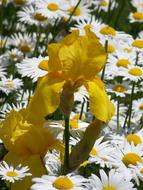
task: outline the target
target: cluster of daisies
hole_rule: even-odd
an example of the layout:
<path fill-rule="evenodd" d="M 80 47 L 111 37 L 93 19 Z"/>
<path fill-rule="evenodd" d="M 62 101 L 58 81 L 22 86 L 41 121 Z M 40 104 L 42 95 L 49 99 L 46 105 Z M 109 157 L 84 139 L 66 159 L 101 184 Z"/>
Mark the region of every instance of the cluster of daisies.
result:
<path fill-rule="evenodd" d="M 143 89 L 143 31 L 140 31 L 135 37 L 122 31 L 119 31 L 104 23 L 104 19 L 95 17 L 103 12 L 108 15 L 108 13 L 118 8 L 119 3 L 115 0 L 15 0 L 0 0 L 1 21 L 0 30 L 0 119 L 3 121 L 7 114 L 13 110 L 19 111 L 27 106 L 33 95 L 38 79 L 48 74 L 48 59 L 47 44 L 56 41 L 60 41 L 67 33 L 78 29 L 81 36 L 85 35 L 85 28 L 90 29 L 98 38 L 108 55 L 105 67 L 99 74 L 100 78 L 104 81 L 107 92 L 116 109 L 115 114 L 108 124 L 104 125 L 100 136 L 96 141 L 86 161 L 82 163 L 79 170 L 66 175 L 61 175 L 61 164 L 62 160 L 60 152 L 53 150 L 49 151 L 42 161 L 47 174 L 41 177 L 33 177 L 29 170 L 28 166 L 18 165 L 19 166 L 8 165 L 4 160 L 0 164 L 0 179 L 5 181 L 9 189 L 15 190 L 13 184 L 20 180 L 32 178 L 32 183 L 31 190 L 80 190 L 84 189 L 95 190 L 130 190 L 141 189 L 143 184 Z M 81 87 L 79 91 L 74 94 L 75 106 L 70 118 L 70 148 L 74 147 L 82 138 L 85 131 L 94 118 L 89 109 L 89 97 L 85 88 Z M 65 128 L 63 118 L 60 113 L 50 119 L 43 125 L 61 142 Z M 128 15 L 128 21 L 131 23 L 136 22 L 143 23 L 143 0 L 131 0 L 130 3 L 135 11 Z M 96 165 L 96 170 L 88 177 L 80 173 L 80 169 L 84 171 L 89 170 L 92 164 Z M 7 14 L 9 11 L 11 15 L 10 19 Z"/>

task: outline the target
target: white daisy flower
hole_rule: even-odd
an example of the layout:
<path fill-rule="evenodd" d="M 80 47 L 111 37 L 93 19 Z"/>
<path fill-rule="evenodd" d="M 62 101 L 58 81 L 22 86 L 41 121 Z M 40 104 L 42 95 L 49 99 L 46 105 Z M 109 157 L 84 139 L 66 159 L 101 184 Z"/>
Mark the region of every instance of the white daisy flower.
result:
<path fill-rule="evenodd" d="M 67 2 L 64 0 L 60 1 L 62 0 L 37 0 L 36 2 L 36 6 L 39 13 L 42 13 L 40 14 L 51 19 L 55 19 L 64 17 L 66 15 L 65 11 L 67 8 Z"/>
<path fill-rule="evenodd" d="M 143 1 L 141 0 L 131 0 L 131 4 L 138 10 L 143 9 Z"/>
<path fill-rule="evenodd" d="M 36 82 L 37 81 L 39 77 L 41 77 L 45 76 L 48 72 L 48 59 L 50 58 L 46 57 L 41 57 L 37 58 L 36 57 L 32 58 L 26 58 L 20 63 L 16 64 L 16 68 L 17 66 L 18 72 L 23 76 L 21 77 L 26 77 L 26 76 L 31 78 L 33 82 Z"/>
<path fill-rule="evenodd" d="M 9 45 L 9 39 L 10 38 L 6 37 L 0 35 L 0 49 L 6 47 L 10 46 Z"/>
<path fill-rule="evenodd" d="M 133 177 L 135 181 L 137 184 L 138 186 L 140 182 L 139 183 L 139 178 L 142 182 L 143 180 L 143 163 L 137 163 L 137 165 L 136 166 L 132 165 L 130 167 L 132 171 L 133 175 Z"/>
<path fill-rule="evenodd" d="M 137 82 L 138 81 L 142 79 L 143 77 L 143 71 L 142 67 L 136 66 L 130 66 L 126 69 L 122 69 L 123 73 L 122 71 L 122 76 L 124 76 L 123 80 L 128 80 Z"/>
<path fill-rule="evenodd" d="M 137 117 L 139 120 L 143 115 L 143 98 L 136 100 L 133 101 L 133 109 L 134 117 Z"/>
<path fill-rule="evenodd" d="M 114 145 L 115 148 L 113 152 L 109 157 L 108 159 L 110 160 L 112 165 L 117 168 L 122 168 L 130 170 L 130 165 L 132 165 L 136 166 L 138 162 L 142 163 L 143 161 L 143 149 L 141 144 L 135 145 L 134 144 L 132 141 L 131 144 L 129 142 L 125 141 L 122 144 Z"/>
<path fill-rule="evenodd" d="M 108 159 L 108 155 L 110 155 L 112 153 L 113 149 L 109 143 L 109 141 L 103 141 L 104 137 L 103 136 L 98 139 L 96 141 L 90 153 L 90 155 L 89 160 L 88 158 L 89 163 L 95 162 L 96 164 L 100 164 L 101 167 L 106 167 L 104 166 L 111 167 L 111 164 L 109 163 L 107 157 Z"/>
<path fill-rule="evenodd" d="M 31 6 L 24 7 L 22 10 L 17 13 L 20 21 L 26 24 L 33 25 L 33 24 L 37 26 L 40 25 L 44 25 L 49 23 L 50 22 L 52 21 L 50 20 L 45 16 L 44 16 L 40 13 L 38 12 L 36 8 L 33 8 L 35 7 L 31 5 Z"/>
<path fill-rule="evenodd" d="M 73 26 L 75 27 L 71 27 L 71 31 L 79 29 L 78 30 L 80 31 L 80 35 L 85 35 L 85 29 L 83 28 L 87 27 L 90 27 L 90 30 L 93 32 L 95 32 L 95 28 L 99 28 L 101 24 L 101 21 L 96 19 L 97 20 L 92 19 L 92 20 L 89 18 L 85 19 L 87 20 L 83 19 L 77 20 L 75 25 Z"/>
<path fill-rule="evenodd" d="M 132 41 L 131 40 L 132 43 L 131 44 L 133 48 L 136 52 L 141 53 L 139 52 L 143 53 L 143 39 L 141 35 L 139 37 Z"/>
<path fill-rule="evenodd" d="M 118 83 L 117 82 L 113 84 L 109 84 L 107 87 L 107 92 L 114 94 L 118 97 L 124 97 L 127 95 L 125 94 L 130 94 L 131 92 L 131 90 L 128 82 Z"/>
<path fill-rule="evenodd" d="M 24 33 L 26 34 L 17 33 L 19 34 L 14 34 L 11 38 L 11 44 L 13 45 L 21 51 L 22 53 L 27 54 L 32 52 L 34 48 L 35 44 L 32 37 L 31 36 L 31 35 Z"/>
<path fill-rule="evenodd" d="M 92 174 L 90 178 L 91 182 L 91 190 L 96 190 L 94 189 L 99 190 L 126 190 L 124 189 L 132 190 L 136 190 L 136 188 L 134 188 L 134 184 L 129 180 L 125 178 L 127 177 L 118 173 L 114 170 L 110 170 L 109 174 L 107 175 L 104 170 L 100 170 L 100 178 L 93 174 Z"/>
<path fill-rule="evenodd" d="M 0 178 L 3 180 L 10 181 L 8 182 L 14 183 L 16 181 L 21 180 L 25 177 L 27 176 L 31 176 L 33 174 L 29 173 L 28 172 L 29 169 L 28 166 L 23 167 L 20 165 L 15 168 L 12 166 L 10 166 L 4 161 L 0 163 Z"/>
<path fill-rule="evenodd" d="M 17 101 L 23 103 L 21 104 L 27 105 L 28 103 L 28 102 L 33 95 L 33 91 L 32 90 L 28 90 L 24 91 L 25 90 L 19 90 L 19 92 L 17 94 L 18 98 L 17 96 Z"/>
<path fill-rule="evenodd" d="M 45 156 L 44 158 L 45 166 L 48 172 L 48 175 L 58 175 L 60 173 L 61 169 L 61 160 L 59 152 L 58 152 L 54 150 L 51 151 L 53 152 L 48 151 L 48 152 Z"/>
<path fill-rule="evenodd" d="M 88 182 L 89 180 L 84 178 L 84 177 L 77 175 L 73 174 L 69 174 L 65 176 L 58 176 L 60 177 L 55 176 L 51 176 L 45 175 L 40 178 L 33 178 L 33 182 L 36 184 L 32 185 L 31 190 L 57 190 L 61 189 L 70 190 L 85 190 Z"/>
<path fill-rule="evenodd" d="M 129 19 L 130 23 L 138 22 L 141 23 L 143 22 L 143 12 L 139 11 L 135 12 L 133 12 L 129 14 Z"/>
<path fill-rule="evenodd" d="M 143 129 L 139 130 L 138 132 L 134 133 L 126 134 L 126 135 L 124 134 L 120 135 L 118 134 L 110 135 L 110 140 L 111 144 L 119 145 L 118 144 L 124 145 L 125 140 L 126 141 L 131 144 L 132 142 L 136 147 L 136 145 L 143 144 Z"/>
<path fill-rule="evenodd" d="M 13 91 L 19 89 L 20 89 L 23 84 L 22 80 L 17 78 L 13 78 L 12 74 L 9 78 L 3 77 L 0 82 L 0 90 L 7 94 L 7 95 Z"/>
<path fill-rule="evenodd" d="M 93 4 L 97 6 L 99 9 L 99 11 L 103 10 L 103 11 L 107 12 L 109 8 L 109 4 L 111 3 L 110 8 L 110 10 L 112 10 L 118 6 L 118 3 L 114 0 L 109 1 L 111 0 L 96 0 L 92 2 L 94 3 Z"/>
<path fill-rule="evenodd" d="M 70 17 L 74 20 L 78 21 L 82 19 L 88 19 L 90 16 L 90 11 L 89 6 L 87 3 L 86 5 L 84 1 L 81 1 L 77 8 L 76 9 L 75 8 L 78 2 L 78 0 L 70 0 L 69 3 L 69 5 L 66 11 L 67 13 L 66 19 L 68 19 L 71 15 L 72 13 L 72 17 Z M 74 9 L 76 10 L 74 11 L 74 10 Z M 73 10 L 74 12 L 73 14 Z"/>
<path fill-rule="evenodd" d="M 12 103 L 11 105 L 9 104 L 4 104 L 4 105 L 1 110 L 0 112 L 0 116 L 3 118 L 5 118 L 7 113 L 10 113 L 12 110 L 19 111 L 24 108 L 26 108 L 26 104 L 19 103 L 15 104 Z"/>
<path fill-rule="evenodd" d="M 6 69 L 4 67 L 0 65 L 0 78 L 3 78 L 6 74 Z"/>
<path fill-rule="evenodd" d="M 15 48 L 11 50 L 10 50 L 5 53 L 5 57 L 7 60 L 8 61 L 16 61 L 24 59 L 23 58 L 23 53 L 17 49 Z"/>

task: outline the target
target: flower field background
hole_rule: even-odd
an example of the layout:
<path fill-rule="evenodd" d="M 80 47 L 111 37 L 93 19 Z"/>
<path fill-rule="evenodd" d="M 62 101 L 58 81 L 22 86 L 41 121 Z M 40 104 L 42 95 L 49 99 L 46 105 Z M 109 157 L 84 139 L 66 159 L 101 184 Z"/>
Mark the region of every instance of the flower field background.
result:
<path fill-rule="evenodd" d="M 143 0 L 0 0 L 0 190 L 107 190 L 143 190 L 143 185 L 143 64 Z"/>

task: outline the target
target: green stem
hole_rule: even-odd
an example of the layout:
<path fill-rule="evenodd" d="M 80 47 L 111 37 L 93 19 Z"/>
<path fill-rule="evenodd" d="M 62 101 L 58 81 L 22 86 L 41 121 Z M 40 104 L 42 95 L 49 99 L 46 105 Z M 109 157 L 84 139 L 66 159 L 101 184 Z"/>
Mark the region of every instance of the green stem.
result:
<path fill-rule="evenodd" d="M 69 166 L 69 140 L 70 136 L 69 127 L 69 117 L 67 116 L 65 116 L 65 123 L 64 138 L 65 147 L 64 162 L 62 174 L 65 175 L 67 170 L 68 170 Z"/>
<path fill-rule="evenodd" d="M 66 25 L 69 23 L 72 17 L 79 5 L 81 1 L 82 0 L 79 0 L 75 7 L 74 8 L 71 14 L 70 15 L 69 19 L 67 20 Z"/>
<path fill-rule="evenodd" d="M 66 26 L 68 26 L 69 23 L 72 17 L 79 5 L 81 1 L 81 0 L 78 1 L 78 2 L 71 13 L 70 16 L 66 22 L 65 23 L 63 28 L 63 26 L 59 27 L 62 29 L 60 31 L 53 36 L 52 40 L 53 42 L 58 35 L 59 33 L 60 35 L 60 33 L 63 29 L 64 28 L 65 30 Z"/>
<path fill-rule="evenodd" d="M 36 43 L 33 54 L 34 56 L 38 56 L 38 50 L 39 42 L 41 34 L 41 26 L 38 26 L 37 31 L 37 36 Z"/>
<path fill-rule="evenodd" d="M 9 190 L 13 189 L 12 188 L 12 183 L 10 181 L 9 186 Z"/>
<path fill-rule="evenodd" d="M 139 52 L 137 50 L 136 55 L 135 67 L 136 66 L 138 65 L 139 56 Z"/>
<path fill-rule="evenodd" d="M 118 24 L 118 22 L 122 13 L 123 13 L 123 10 L 125 7 L 126 0 L 122 0 L 121 6 L 119 10 L 115 21 L 114 27 L 115 29 Z"/>
<path fill-rule="evenodd" d="M 81 121 L 82 118 L 83 110 L 85 102 L 85 100 L 84 98 L 82 105 L 80 114 L 79 118 Z"/>
<path fill-rule="evenodd" d="M 118 97 L 117 104 L 117 129 L 119 132 L 119 117 L 120 105 L 119 99 Z"/>
<path fill-rule="evenodd" d="M 101 76 L 101 80 L 104 80 L 105 71 L 106 67 L 106 63 L 104 67 L 105 68 L 103 68 Z M 108 53 L 108 40 L 106 40 L 105 43 L 105 52 Z"/>
<path fill-rule="evenodd" d="M 111 0 L 109 2 L 108 10 L 107 13 L 108 13 L 107 18 L 107 23 L 109 23 L 110 19 L 111 11 L 111 7 L 112 3 Z"/>
<path fill-rule="evenodd" d="M 135 86 L 135 82 L 133 82 L 132 90 L 130 99 L 129 112 L 129 117 L 128 126 L 130 129 L 131 122 L 132 108 L 133 98 Z"/>
<path fill-rule="evenodd" d="M 3 43 L 3 38 L 2 40 L 3 32 L 3 18 L 4 8 L 4 4 L 5 4 L 4 0 L 2 0 L 2 3 L 0 9 L 0 43 Z M 4 46 L 0 47 L 0 56 L 3 52 L 3 47 Z"/>

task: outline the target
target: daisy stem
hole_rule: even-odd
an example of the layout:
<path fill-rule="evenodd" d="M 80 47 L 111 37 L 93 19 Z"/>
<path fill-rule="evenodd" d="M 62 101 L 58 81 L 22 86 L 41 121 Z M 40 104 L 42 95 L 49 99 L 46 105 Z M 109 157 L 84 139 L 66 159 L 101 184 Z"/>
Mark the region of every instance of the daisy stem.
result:
<path fill-rule="evenodd" d="M 105 68 L 103 68 L 101 76 L 101 80 L 104 80 L 105 71 L 106 67 L 106 63 L 104 67 Z M 105 51 L 107 54 L 108 50 L 108 40 L 106 40 L 105 43 Z"/>
<path fill-rule="evenodd" d="M 114 28 L 116 28 L 118 24 L 118 22 L 120 18 L 122 13 L 123 13 L 123 9 L 125 8 L 126 0 L 122 0 L 122 2 L 118 12 L 117 15 L 114 25 Z"/>
<path fill-rule="evenodd" d="M 136 57 L 135 66 L 139 65 L 138 64 L 139 54 L 138 50 L 136 53 Z"/>
<path fill-rule="evenodd" d="M 108 12 L 106 19 L 107 17 L 107 22 L 108 24 L 110 20 L 111 10 L 112 1 L 110 0 L 109 3 L 108 9 L 107 14 Z"/>
<path fill-rule="evenodd" d="M 68 170 L 69 166 L 69 140 L 70 136 L 69 127 L 69 116 L 65 116 L 65 124 L 64 137 L 65 151 L 64 158 L 64 162 L 62 174 L 65 175 L 67 170 Z"/>
<path fill-rule="evenodd" d="M 10 181 L 9 186 L 9 190 L 13 189 L 12 188 L 12 183 Z"/>
<path fill-rule="evenodd" d="M 41 34 L 41 27 L 39 27 L 41 26 L 37 27 L 37 36 L 35 48 L 33 54 L 35 56 L 37 56 L 39 52 L 38 51 L 39 42 Z"/>
<path fill-rule="evenodd" d="M 82 118 L 83 110 L 85 102 L 85 99 L 83 99 L 83 101 L 80 114 L 79 118 L 81 121 Z"/>
<path fill-rule="evenodd" d="M 69 18 L 66 23 L 66 26 L 70 21 L 71 19 L 79 5 L 81 1 L 82 0 L 79 0 L 71 13 Z"/>
<path fill-rule="evenodd" d="M 118 97 L 117 104 L 117 129 L 119 132 L 119 116 L 120 106 L 120 102 Z"/>
<path fill-rule="evenodd" d="M 3 15 L 4 11 L 3 13 L 5 2 L 5 0 L 2 0 L 1 6 L 0 9 L 0 43 L 3 43 L 2 37 L 3 33 Z M 3 52 L 3 47 L 1 47 L 0 50 L 0 56 Z"/>
<path fill-rule="evenodd" d="M 133 98 L 135 86 L 135 82 L 133 82 L 132 90 L 130 99 L 129 112 L 129 116 L 128 114 L 129 118 L 128 122 L 128 126 L 130 129 L 131 122 L 132 108 Z"/>

